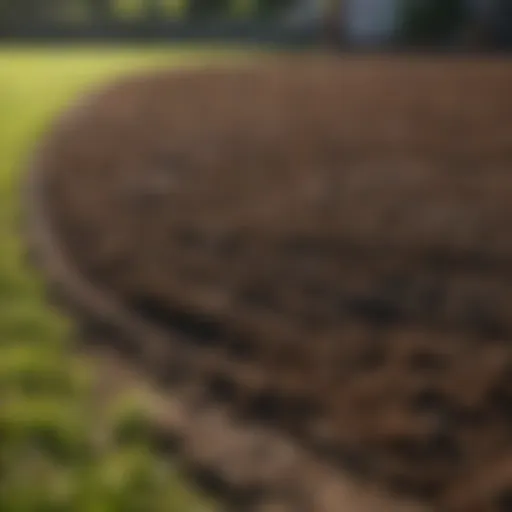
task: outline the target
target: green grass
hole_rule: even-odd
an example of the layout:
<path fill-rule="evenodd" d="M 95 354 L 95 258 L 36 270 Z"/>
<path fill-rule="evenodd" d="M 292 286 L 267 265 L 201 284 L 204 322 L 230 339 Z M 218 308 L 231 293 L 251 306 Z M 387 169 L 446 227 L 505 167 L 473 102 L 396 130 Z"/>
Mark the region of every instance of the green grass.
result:
<path fill-rule="evenodd" d="M 0 511 L 47 512 L 57 511 L 98 512 L 163 511 L 180 512 L 201 510 L 197 500 L 180 481 L 167 461 L 161 460 L 152 450 L 145 433 L 144 419 L 134 403 L 124 402 L 107 417 L 98 422 L 92 390 L 90 369 L 71 355 L 66 342 L 69 327 L 66 321 L 48 308 L 44 302 L 42 282 L 23 263 L 23 246 L 16 226 L 19 213 L 18 189 L 22 169 L 33 145 L 51 118 L 83 90 L 119 74 L 148 67 L 194 65 L 226 58 L 228 54 L 217 50 L 203 51 L 191 49 L 110 49 L 99 47 L 59 50 L 0 48 L 0 439 Z"/>

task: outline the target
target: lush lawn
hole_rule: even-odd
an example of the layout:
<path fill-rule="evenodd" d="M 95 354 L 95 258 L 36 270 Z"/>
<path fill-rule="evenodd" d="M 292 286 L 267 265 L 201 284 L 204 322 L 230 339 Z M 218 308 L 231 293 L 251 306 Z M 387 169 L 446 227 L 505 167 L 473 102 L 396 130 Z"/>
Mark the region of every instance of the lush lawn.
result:
<path fill-rule="evenodd" d="M 226 57 L 223 52 L 179 49 L 119 50 L 99 48 L 62 50 L 0 48 L 0 468 L 0 511 L 150 512 L 163 510 L 174 512 L 201 510 L 196 500 L 184 488 L 170 467 L 152 452 L 144 437 L 144 422 L 130 401 L 122 405 L 100 423 L 93 411 L 94 401 L 90 388 L 90 376 L 83 363 L 73 358 L 66 350 L 67 322 L 50 311 L 43 301 L 41 283 L 25 266 L 22 259 L 23 250 L 16 224 L 19 208 L 17 191 L 24 159 L 51 116 L 82 90 L 116 74 L 144 67 L 189 65 Z"/>

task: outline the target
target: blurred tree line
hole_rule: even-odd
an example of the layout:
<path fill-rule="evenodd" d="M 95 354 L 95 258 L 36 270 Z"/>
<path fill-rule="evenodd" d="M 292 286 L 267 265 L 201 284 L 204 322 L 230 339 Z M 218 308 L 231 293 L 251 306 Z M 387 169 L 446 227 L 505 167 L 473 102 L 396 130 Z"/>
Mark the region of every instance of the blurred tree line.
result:
<path fill-rule="evenodd" d="M 416 42 L 440 41 L 441 42 L 445 41 L 455 34 L 458 28 L 463 26 L 473 21 L 470 13 L 468 9 L 468 2 L 464 0 L 430 0 L 426 2 L 415 2 L 406 0 L 404 3 L 404 12 L 403 35 L 406 40 Z"/>
<path fill-rule="evenodd" d="M 297 0 L 0 0 L 0 21 L 29 22 L 63 21 L 68 22 L 111 22 L 122 21 L 126 19 L 147 19 L 151 20 L 166 19 L 202 19 L 226 17 L 269 18 L 279 15 L 294 4 Z"/>
<path fill-rule="evenodd" d="M 20 28 L 25 35 L 42 25 L 71 27 L 81 25 L 93 35 L 105 28 L 116 38 L 115 27 L 145 27 L 146 35 L 151 33 L 151 25 L 156 34 L 158 26 L 165 27 L 165 23 L 170 21 L 239 20 L 292 20 L 301 19 L 296 26 L 309 27 L 316 25 L 325 40 L 337 45 L 343 44 L 346 27 L 350 20 L 344 19 L 344 13 L 350 13 L 349 0 L 0 0 L 0 35 Z M 498 5 L 512 5 L 512 0 L 488 0 L 487 4 L 491 18 L 485 19 L 481 12 L 475 11 L 470 5 L 479 5 L 475 0 L 396 0 L 397 17 L 398 21 L 393 38 L 397 44 L 473 45 L 480 46 L 497 38 L 495 31 L 511 34 L 512 10 L 505 16 L 495 13 Z M 509 35 L 510 44 L 512 47 L 512 36 Z"/>

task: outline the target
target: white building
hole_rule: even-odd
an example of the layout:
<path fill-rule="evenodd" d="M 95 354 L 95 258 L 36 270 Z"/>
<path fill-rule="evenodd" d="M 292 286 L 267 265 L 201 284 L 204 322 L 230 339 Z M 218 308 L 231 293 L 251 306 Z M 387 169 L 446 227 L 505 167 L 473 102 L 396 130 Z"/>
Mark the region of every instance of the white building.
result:
<path fill-rule="evenodd" d="M 359 46 L 375 45 L 384 44 L 391 41 L 396 35 L 398 29 L 401 0 L 345 0 L 342 4 L 342 8 L 339 14 L 341 27 L 343 32 L 344 38 L 350 45 Z"/>

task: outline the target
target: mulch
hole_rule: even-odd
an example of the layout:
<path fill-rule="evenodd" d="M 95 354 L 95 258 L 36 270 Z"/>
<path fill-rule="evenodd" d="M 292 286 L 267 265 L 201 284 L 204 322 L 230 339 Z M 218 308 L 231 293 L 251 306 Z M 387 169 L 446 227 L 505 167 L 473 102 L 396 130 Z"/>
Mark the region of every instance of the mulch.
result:
<path fill-rule="evenodd" d="M 48 218 L 69 261 L 90 285 L 106 291 L 128 311 L 175 337 L 190 355 L 179 376 L 201 388 L 204 397 L 247 422 L 280 432 L 321 460 L 405 494 L 426 499 L 440 509 L 469 512 L 507 510 L 512 487 L 508 469 L 512 456 L 510 401 L 512 391 L 510 290 L 512 243 L 508 228 L 512 212 L 512 66 L 499 58 L 425 57 L 419 58 L 285 58 L 252 66 L 147 73 L 120 80 L 92 95 L 56 123 L 41 149 L 36 171 L 45 176 L 43 194 Z"/>

